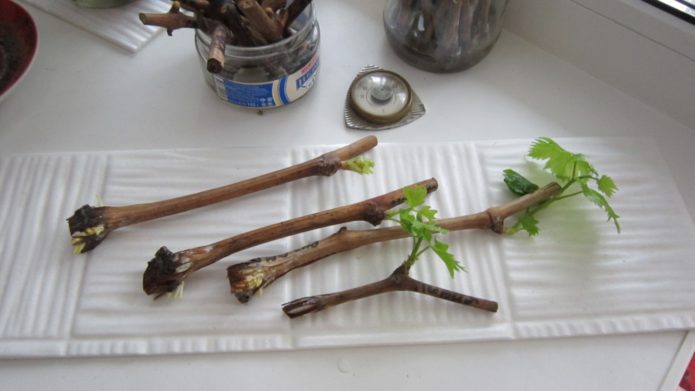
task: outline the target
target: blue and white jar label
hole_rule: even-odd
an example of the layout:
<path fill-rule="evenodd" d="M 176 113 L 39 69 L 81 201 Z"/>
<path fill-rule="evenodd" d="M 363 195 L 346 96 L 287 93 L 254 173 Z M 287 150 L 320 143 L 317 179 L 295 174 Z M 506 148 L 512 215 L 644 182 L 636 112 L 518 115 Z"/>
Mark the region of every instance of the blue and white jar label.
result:
<path fill-rule="evenodd" d="M 318 51 L 306 65 L 296 72 L 274 81 L 262 83 L 244 83 L 226 79 L 216 75 L 214 77 L 217 93 L 231 103 L 241 106 L 260 108 L 267 108 L 283 106 L 293 102 L 300 98 L 308 92 L 314 84 L 318 74 L 319 60 Z"/>

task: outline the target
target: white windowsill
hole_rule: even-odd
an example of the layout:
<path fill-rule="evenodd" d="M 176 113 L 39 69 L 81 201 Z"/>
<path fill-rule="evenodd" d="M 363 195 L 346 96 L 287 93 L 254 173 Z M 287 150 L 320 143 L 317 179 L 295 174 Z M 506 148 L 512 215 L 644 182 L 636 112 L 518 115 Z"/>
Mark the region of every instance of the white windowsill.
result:
<path fill-rule="evenodd" d="M 509 3 L 505 24 L 508 29 L 523 38 L 655 108 L 690 128 L 695 130 L 695 113 L 690 102 L 695 102 L 695 26 L 639 0 L 514 0 Z"/>

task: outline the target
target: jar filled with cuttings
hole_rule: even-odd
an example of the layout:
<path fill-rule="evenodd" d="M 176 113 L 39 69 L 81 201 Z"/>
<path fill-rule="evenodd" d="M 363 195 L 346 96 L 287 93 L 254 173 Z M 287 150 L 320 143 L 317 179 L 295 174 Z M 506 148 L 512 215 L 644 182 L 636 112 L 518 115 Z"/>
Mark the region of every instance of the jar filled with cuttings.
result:
<path fill-rule="evenodd" d="M 384 10 L 383 19 L 388 41 L 398 55 L 408 63 L 418 68 L 434 72 L 452 72 L 466 69 L 480 62 L 490 51 L 500 35 L 502 28 L 502 21 L 508 0 L 388 0 Z"/>
<path fill-rule="evenodd" d="M 199 26 L 196 30 L 195 45 L 206 81 L 221 99 L 238 106 L 262 109 L 284 106 L 301 98 L 313 87 L 318 74 L 320 32 L 313 5 L 309 2 L 296 0 L 285 3 L 284 1 L 258 2 L 254 0 L 239 0 L 222 9 L 226 25 Z M 277 12 L 270 5 L 258 7 L 262 3 L 278 3 Z M 304 3 L 299 12 L 295 6 L 300 3 Z M 257 22 L 251 26 L 250 21 Z"/>

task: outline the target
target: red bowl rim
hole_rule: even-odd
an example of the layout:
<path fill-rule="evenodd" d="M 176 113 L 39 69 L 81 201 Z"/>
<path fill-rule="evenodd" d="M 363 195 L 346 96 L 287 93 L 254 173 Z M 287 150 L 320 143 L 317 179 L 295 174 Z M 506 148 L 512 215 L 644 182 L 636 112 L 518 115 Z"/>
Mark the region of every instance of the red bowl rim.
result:
<path fill-rule="evenodd" d="M 39 37 L 36 24 L 30 13 L 21 5 L 13 1 L 9 0 L 8 2 L 10 6 L 15 8 L 22 16 L 24 18 L 30 22 L 30 34 L 28 35 L 33 42 L 30 42 L 31 50 L 26 59 L 24 59 L 23 63 L 13 80 L 5 86 L 3 90 L 0 90 L 0 101 L 8 95 L 24 78 L 33 64 L 36 58 L 36 54 L 38 50 L 39 42 Z"/>

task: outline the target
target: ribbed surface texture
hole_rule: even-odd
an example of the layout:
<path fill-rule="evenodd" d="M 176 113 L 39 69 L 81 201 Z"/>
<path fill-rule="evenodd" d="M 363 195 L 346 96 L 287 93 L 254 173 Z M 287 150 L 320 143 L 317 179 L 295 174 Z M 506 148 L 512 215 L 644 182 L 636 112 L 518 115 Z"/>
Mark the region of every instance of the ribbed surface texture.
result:
<path fill-rule="evenodd" d="M 428 254 L 412 269 L 412 277 L 445 288 L 500 302 L 500 311 L 492 314 L 412 293 L 392 293 L 372 297 L 293 320 L 286 319 L 279 305 L 296 298 L 350 288 L 384 278 L 403 261 L 410 247 L 407 239 L 372 245 L 334 256 L 283 277 L 244 305 L 229 294 L 226 266 L 254 258 L 284 253 L 335 233 L 339 227 L 329 227 L 261 245 L 233 255 L 188 277 L 182 300 L 153 300 L 142 292 L 142 271 L 160 245 L 176 251 L 209 243 L 273 223 L 370 198 L 434 176 L 440 188 L 427 199 L 443 218 L 478 212 L 512 199 L 501 179 L 501 170 L 510 167 L 542 183 L 549 179 L 537 163 L 523 158 L 531 140 L 416 145 L 412 144 L 381 144 L 365 155 L 376 161 L 375 174 L 367 176 L 341 171 L 330 177 L 312 177 L 194 211 L 117 230 L 93 252 L 72 256 L 66 219 L 75 209 L 100 197 L 105 205 L 123 205 L 160 200 L 226 184 L 302 162 L 334 148 L 328 145 L 284 150 L 266 148 L 125 152 L 16 156 L 0 160 L 0 357 L 198 353 L 548 337 L 640 332 L 695 328 L 695 261 L 695 229 L 677 189 L 653 142 L 645 139 L 558 139 L 567 149 L 586 153 L 599 171 L 614 177 L 620 189 L 611 202 L 621 217 L 622 231 L 619 235 L 600 209 L 582 200 L 569 200 L 539 214 L 541 234 L 533 239 L 522 233 L 510 237 L 485 231 L 452 232 L 442 238 L 468 270 L 450 278 L 442 262 Z M 371 228 L 365 221 L 344 224 L 353 229 Z"/>
<path fill-rule="evenodd" d="M 162 29 L 156 27 L 143 25 L 138 18 L 138 13 L 160 13 L 167 12 L 169 8 L 169 3 L 162 0 L 137 0 L 122 6 L 104 9 L 84 8 L 76 5 L 74 0 L 22 0 L 74 25 L 92 33 L 132 52 L 136 52 L 140 49 Z"/>

